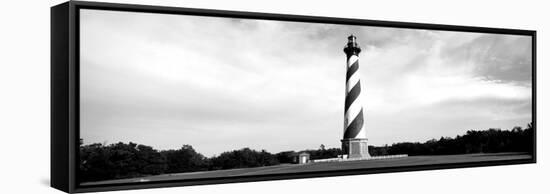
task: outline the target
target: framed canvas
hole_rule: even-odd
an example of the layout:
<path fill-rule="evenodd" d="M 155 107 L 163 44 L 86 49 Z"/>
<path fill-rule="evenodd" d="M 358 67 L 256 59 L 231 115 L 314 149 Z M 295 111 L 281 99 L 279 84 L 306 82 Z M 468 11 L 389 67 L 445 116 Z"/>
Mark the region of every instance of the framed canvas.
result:
<path fill-rule="evenodd" d="M 536 163 L 536 31 L 507 29 L 276 14 L 76 1 L 70 1 L 51 8 L 51 186 L 66 192 L 86 192 L 317 177 L 532 163 Z"/>

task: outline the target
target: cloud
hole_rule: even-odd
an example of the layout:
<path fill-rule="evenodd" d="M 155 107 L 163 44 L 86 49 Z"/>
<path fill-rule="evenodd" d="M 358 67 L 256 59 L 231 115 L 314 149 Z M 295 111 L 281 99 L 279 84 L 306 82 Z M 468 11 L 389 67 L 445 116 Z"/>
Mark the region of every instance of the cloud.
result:
<path fill-rule="evenodd" d="M 531 38 L 527 36 L 499 35 L 489 35 L 487 34 L 455 47 L 446 48 L 443 55 L 455 61 L 461 61 L 467 65 L 474 65 L 473 70 L 475 75 L 486 79 L 507 82 L 518 82 L 524 84 L 530 84 L 532 76 L 532 61 Z"/>
<path fill-rule="evenodd" d="M 189 143 L 208 156 L 228 150 L 249 147 L 273 152 L 316 148 L 321 144 L 331 147 L 339 147 L 343 129 L 345 72 L 345 56 L 342 50 L 348 35 L 352 33 L 358 36 L 359 43 L 363 48 L 360 61 L 368 135 L 372 143 L 376 145 L 401 141 L 429 139 L 443 135 L 456 135 L 473 128 L 508 127 L 525 124 L 530 121 L 531 97 L 530 74 L 521 73 L 530 71 L 529 52 L 525 50 L 531 40 L 517 36 L 420 30 L 239 19 L 107 11 L 82 10 L 81 17 L 81 135 L 86 143 L 103 142 L 132 141 L 153 146 L 159 149 L 173 149 Z M 491 62 L 490 57 L 498 57 L 501 63 Z M 485 53 L 479 54 L 483 48 L 491 48 Z"/>

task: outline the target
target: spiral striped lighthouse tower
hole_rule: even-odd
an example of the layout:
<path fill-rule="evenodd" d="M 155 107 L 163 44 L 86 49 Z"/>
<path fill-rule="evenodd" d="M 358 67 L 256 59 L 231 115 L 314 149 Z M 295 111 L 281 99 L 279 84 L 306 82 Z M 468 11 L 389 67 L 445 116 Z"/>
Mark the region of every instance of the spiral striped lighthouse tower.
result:
<path fill-rule="evenodd" d="M 364 123 L 364 113 L 361 95 L 362 89 L 360 82 L 359 65 L 358 56 L 361 51 L 361 49 L 357 43 L 355 36 L 351 35 L 348 38 L 348 42 L 344 49 L 346 56 L 347 62 L 346 85 L 344 125 L 344 133 L 342 141 L 342 149 L 345 155 L 349 158 L 369 158 L 368 147 Z"/>

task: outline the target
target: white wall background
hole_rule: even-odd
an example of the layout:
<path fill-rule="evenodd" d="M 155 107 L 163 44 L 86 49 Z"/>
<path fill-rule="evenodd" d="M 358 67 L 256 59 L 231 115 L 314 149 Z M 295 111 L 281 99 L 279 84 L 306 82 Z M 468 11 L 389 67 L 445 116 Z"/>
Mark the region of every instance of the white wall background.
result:
<path fill-rule="evenodd" d="M 520 1 L 488 0 L 481 1 L 473 0 L 450 1 L 430 0 L 399 1 L 395 0 L 340 0 L 336 1 L 294 0 L 271 0 L 265 1 L 243 0 L 148 0 L 112 0 L 108 2 L 131 3 L 231 10 L 323 16 L 431 23 L 508 28 L 530 29 L 538 31 L 537 83 L 538 113 L 538 164 L 475 168 L 338 177 L 245 183 L 111 192 L 116 193 L 296 193 L 338 193 L 342 192 L 371 193 L 540 193 L 550 190 L 548 183 L 550 169 L 548 161 L 548 143 L 544 142 L 550 138 L 546 131 L 550 124 L 544 119 L 550 115 L 549 99 L 550 91 L 546 85 L 550 83 L 547 52 L 549 45 L 550 28 L 548 6 L 545 1 L 525 0 Z M 0 10 L 0 153 L 0 193 L 62 193 L 49 187 L 49 117 L 50 111 L 49 64 L 50 6 L 63 2 L 62 0 L 44 1 L 3 1 Z"/>

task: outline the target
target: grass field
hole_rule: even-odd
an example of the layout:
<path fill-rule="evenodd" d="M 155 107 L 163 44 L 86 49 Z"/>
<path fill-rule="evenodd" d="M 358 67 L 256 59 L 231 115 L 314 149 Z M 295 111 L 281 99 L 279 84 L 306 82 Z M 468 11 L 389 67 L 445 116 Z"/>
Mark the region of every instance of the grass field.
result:
<path fill-rule="evenodd" d="M 495 153 L 491 154 L 475 154 L 453 155 L 425 156 L 411 156 L 403 158 L 399 158 L 372 160 L 346 161 L 340 162 L 330 162 L 299 164 L 284 164 L 273 166 L 250 168 L 210 171 L 206 171 L 185 173 L 169 174 L 135 178 L 110 180 L 104 181 L 82 183 L 81 185 L 86 186 L 106 184 L 128 183 L 137 182 L 161 181 L 168 180 L 180 180 L 206 178 L 219 177 L 229 177 L 253 175 L 259 175 L 287 173 L 340 170 L 349 169 L 362 169 L 388 167 L 409 166 L 437 164 L 458 163 L 472 162 L 495 161 L 525 159 L 532 159 L 531 155 L 519 153 Z"/>

